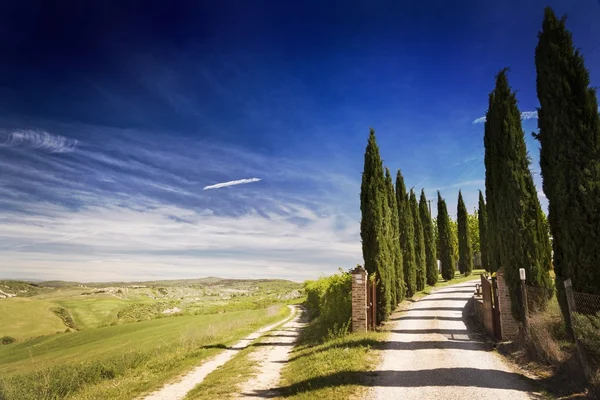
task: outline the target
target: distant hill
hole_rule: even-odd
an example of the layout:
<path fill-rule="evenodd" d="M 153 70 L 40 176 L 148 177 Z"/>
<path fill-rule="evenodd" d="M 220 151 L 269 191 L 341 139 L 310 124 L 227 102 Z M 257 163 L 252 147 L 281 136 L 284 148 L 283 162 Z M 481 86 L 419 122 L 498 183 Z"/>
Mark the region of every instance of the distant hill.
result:
<path fill-rule="evenodd" d="M 24 281 L 10 280 L 0 280 L 0 298 L 21 297 L 26 297 L 35 295 L 39 293 L 43 290 L 38 284 Z"/>
<path fill-rule="evenodd" d="M 166 280 L 147 281 L 125 282 L 92 282 L 86 283 L 67 281 L 28 281 L 6 280 L 0 281 L 0 291 L 5 281 L 8 289 L 8 285 L 16 286 L 23 285 L 22 289 L 33 287 L 40 288 L 62 288 L 83 286 L 90 287 L 103 287 L 152 286 L 170 287 L 193 286 L 210 286 L 217 285 L 230 286 L 237 285 L 241 283 L 250 284 L 258 284 L 270 282 L 279 282 L 288 284 L 297 285 L 298 283 L 292 281 L 280 279 L 236 279 L 213 277 L 203 277 L 205 278 Z"/>

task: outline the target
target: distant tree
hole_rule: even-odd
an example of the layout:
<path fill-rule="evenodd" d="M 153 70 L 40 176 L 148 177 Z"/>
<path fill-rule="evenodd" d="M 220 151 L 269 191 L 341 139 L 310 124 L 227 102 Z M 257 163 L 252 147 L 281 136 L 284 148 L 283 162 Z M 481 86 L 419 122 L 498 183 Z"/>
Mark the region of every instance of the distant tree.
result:
<path fill-rule="evenodd" d="M 458 249 L 459 249 L 458 242 L 458 227 L 457 222 L 450 218 L 449 220 L 449 224 L 451 236 L 451 250 L 453 258 L 456 264 L 458 261 L 459 256 Z"/>
<path fill-rule="evenodd" d="M 385 178 L 388 202 L 391 214 L 391 235 L 389 239 L 389 244 L 391 252 L 392 261 L 391 276 L 392 274 L 391 284 L 392 300 L 393 298 L 392 310 L 404 299 L 405 295 L 404 275 L 402 261 L 402 254 L 400 246 L 400 234 L 398 210 L 394 187 L 389 169 L 386 166 L 385 173 Z"/>
<path fill-rule="evenodd" d="M 419 207 L 414 190 L 411 189 L 409 201 L 410 203 L 413 219 L 414 229 L 415 251 L 416 271 L 416 290 L 420 291 L 425 288 L 426 280 L 426 256 L 423 227 L 419 212 Z"/>
<path fill-rule="evenodd" d="M 469 215 L 465 206 L 461 191 L 459 191 L 457 211 L 458 234 L 459 250 L 459 271 L 466 276 L 470 275 L 473 269 L 473 254 L 472 250 L 470 228 L 468 218 Z"/>
<path fill-rule="evenodd" d="M 406 297 L 411 298 L 416 292 L 416 260 L 415 253 L 414 226 L 412 213 L 406 188 L 403 177 L 400 170 L 398 170 L 396 180 L 396 197 L 400 219 L 400 242 L 402 253 L 404 276 L 406 291 Z"/>
<path fill-rule="evenodd" d="M 377 322 L 386 321 L 391 311 L 390 305 L 391 301 L 390 275 L 388 271 L 392 263 L 389 259 L 388 241 L 389 237 L 386 231 L 390 212 L 387 203 L 386 189 L 382 163 L 378 147 L 376 142 L 375 131 L 371 129 L 365 153 L 361 189 L 361 234 L 364 263 L 365 268 L 370 275 L 377 274 Z"/>
<path fill-rule="evenodd" d="M 428 208 L 427 201 L 424 190 L 421 191 L 419 206 L 419 213 L 423 229 L 426 258 L 426 283 L 431 286 L 434 286 L 438 280 L 438 272 L 436 252 L 437 250 L 434 235 L 432 219 Z"/>
<path fill-rule="evenodd" d="M 585 66 L 583 55 L 574 46 L 571 33 L 566 27 L 566 17 L 558 19 L 552 9 L 547 7 L 535 54 L 535 61 L 537 73 L 537 93 L 540 105 L 538 112 L 539 135 L 534 135 L 540 142 L 540 164 L 543 181 L 543 190 L 548 200 L 549 208 L 548 220 L 552 237 L 554 269 L 559 302 L 565 316 L 569 315 L 562 281 L 571 278 L 574 291 L 600 295 L 600 119 L 596 89 L 590 86 L 589 73 Z"/>
<path fill-rule="evenodd" d="M 479 193 L 479 197 L 478 220 L 480 237 L 481 259 L 482 266 L 486 271 L 490 271 L 488 260 L 487 226 L 487 217 L 486 204 L 482 193 L 480 189 Z"/>
<path fill-rule="evenodd" d="M 440 254 L 441 270 L 443 279 L 448 281 L 453 279 L 455 270 L 453 254 L 451 232 L 450 223 L 450 219 L 447 211 L 447 207 L 445 202 L 438 191 L 438 211 L 437 222 L 439 238 Z"/>
<path fill-rule="evenodd" d="M 489 99 L 489 108 L 486 115 L 484 142 L 485 148 L 486 188 L 488 203 L 488 226 L 494 229 L 488 231 L 494 238 L 491 247 L 499 257 L 500 266 L 504 268 L 504 272 L 511 297 L 514 316 L 519 320 L 523 319 L 521 306 L 519 268 L 525 268 L 529 285 L 550 289 L 552 285 L 549 274 L 550 264 L 550 249 L 547 235 L 544 231 L 543 216 L 536 190 L 529 168 L 530 161 L 528 157 L 521 122 L 521 114 L 517 106 L 516 96 L 509 85 L 505 69 L 496 76 L 496 86 Z"/>
<path fill-rule="evenodd" d="M 481 249 L 480 244 L 480 237 L 478 217 L 478 210 L 474 209 L 473 213 L 467 215 L 468 222 L 469 226 L 469 233 L 470 235 L 473 254 L 480 253 Z"/>

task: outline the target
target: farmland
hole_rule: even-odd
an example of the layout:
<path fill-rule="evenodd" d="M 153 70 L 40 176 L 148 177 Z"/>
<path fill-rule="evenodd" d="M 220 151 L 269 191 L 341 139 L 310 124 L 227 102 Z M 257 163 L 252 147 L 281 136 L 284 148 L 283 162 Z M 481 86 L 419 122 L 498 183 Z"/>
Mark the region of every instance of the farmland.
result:
<path fill-rule="evenodd" d="M 0 290 L 13 296 L 0 299 L 0 314 L 3 320 L 0 330 L 0 337 L 12 337 L 16 342 L 0 346 L 0 398 L 14 399 L 73 398 L 132 398 L 144 392 L 153 390 L 261 326 L 284 318 L 290 311 L 283 305 L 300 297 L 300 284 L 286 281 L 268 281 L 220 280 L 215 278 L 207 280 L 158 282 L 134 284 L 87 285 L 67 283 L 48 283 L 32 285 L 7 281 L 0 281 Z"/>

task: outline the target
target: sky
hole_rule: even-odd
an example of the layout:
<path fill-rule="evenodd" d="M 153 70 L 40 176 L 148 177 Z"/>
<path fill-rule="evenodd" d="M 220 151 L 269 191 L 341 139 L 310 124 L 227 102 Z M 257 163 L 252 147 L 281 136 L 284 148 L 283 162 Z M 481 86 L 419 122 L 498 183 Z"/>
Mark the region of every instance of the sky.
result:
<path fill-rule="evenodd" d="M 408 187 L 423 188 L 430 199 L 440 190 L 454 218 L 459 188 L 470 212 L 477 206 L 478 190 L 484 188 L 482 119 L 497 71 L 509 66 L 509 81 L 517 93 L 535 180 L 543 206 L 547 207 L 541 188 L 538 145 L 529 133 L 537 131 L 534 52 L 545 5 L 550 4 L 559 15 L 568 14 L 567 26 L 585 57 L 593 86 L 600 85 L 600 4 L 599 0 L 527 1 L 306 1 L 298 2 L 264 1 L 64 1 L 25 0 L 0 4 L 0 278 L 83 281 L 132 281 L 204 277 L 312 279 L 361 264 L 359 192 L 364 153 L 370 126 L 376 130 L 383 161 L 394 172 L 401 168 Z"/>

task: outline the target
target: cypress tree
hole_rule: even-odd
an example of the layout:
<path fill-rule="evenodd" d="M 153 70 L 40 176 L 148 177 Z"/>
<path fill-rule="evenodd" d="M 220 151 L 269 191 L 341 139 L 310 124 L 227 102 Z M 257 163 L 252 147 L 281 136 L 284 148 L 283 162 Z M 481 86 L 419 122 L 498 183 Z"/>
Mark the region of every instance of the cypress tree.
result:
<path fill-rule="evenodd" d="M 438 191 L 438 212 L 437 221 L 439 241 L 440 259 L 442 276 L 446 281 L 453 280 L 455 271 L 452 244 L 450 225 L 450 219 L 447 211 L 447 207 L 445 202 Z"/>
<path fill-rule="evenodd" d="M 404 278 L 402 262 L 402 256 L 399 239 L 400 235 L 398 210 L 392 178 L 389 170 L 386 166 L 385 173 L 385 178 L 388 203 L 390 207 L 391 229 L 391 234 L 389 238 L 389 244 L 391 253 L 392 265 L 390 270 L 391 278 L 391 283 L 390 281 L 393 302 L 392 307 L 392 311 L 404 298 L 405 293 L 404 286 Z"/>
<path fill-rule="evenodd" d="M 468 219 L 468 215 L 460 189 L 459 191 L 457 213 L 459 256 L 459 271 L 466 276 L 470 275 L 473 269 L 473 255 L 470 230 Z"/>
<path fill-rule="evenodd" d="M 390 314 L 391 292 L 389 285 L 390 277 L 388 271 L 389 267 L 388 260 L 388 238 L 385 233 L 389 210 L 387 200 L 382 162 L 375 136 L 375 131 L 371 128 L 365 155 L 361 187 L 361 234 L 364 263 L 365 268 L 370 275 L 376 274 L 377 280 L 377 318 L 378 322 L 386 320 Z"/>
<path fill-rule="evenodd" d="M 423 227 L 420 216 L 419 207 L 414 190 L 410 189 L 410 194 L 409 201 L 411 208 L 413 219 L 414 229 L 415 251 L 416 279 L 416 290 L 420 291 L 425 288 L 426 280 L 426 257 L 425 248 Z"/>
<path fill-rule="evenodd" d="M 436 245 L 434 237 L 433 226 L 431 216 L 428 207 L 424 190 L 421 191 L 419 206 L 419 212 L 421 221 L 423 228 L 425 248 L 426 258 L 426 283 L 431 286 L 434 286 L 438 280 L 438 273 L 436 251 Z"/>
<path fill-rule="evenodd" d="M 516 96 L 509 85 L 505 68 L 496 76 L 496 87 L 490 95 L 489 108 L 486 115 L 485 136 L 486 189 L 488 201 L 488 223 L 493 220 L 493 253 L 503 268 L 511 297 L 514 315 L 518 320 L 522 320 L 521 309 L 519 268 L 525 268 L 529 285 L 545 288 L 553 287 L 549 276 L 550 262 L 550 250 L 547 233 L 545 235 L 541 208 L 529 167 L 530 161 L 527 153 Z"/>
<path fill-rule="evenodd" d="M 487 271 L 490 271 L 488 260 L 488 252 L 487 229 L 487 214 L 485 201 L 482 193 L 480 189 L 479 194 L 479 199 L 478 218 L 480 237 L 480 247 L 482 267 Z"/>
<path fill-rule="evenodd" d="M 538 135 L 534 135 L 540 142 L 540 164 L 544 191 L 549 203 L 548 221 L 550 228 L 554 253 L 554 267 L 559 302 L 566 318 L 568 314 L 563 281 L 571 278 L 574 291 L 600 295 L 600 120 L 596 90 L 590 87 L 589 73 L 584 64 L 583 55 L 574 47 L 571 34 L 566 27 L 566 17 L 558 19 L 552 9 L 547 7 L 535 54 L 537 77 L 537 93 L 540 105 L 538 112 Z"/>
<path fill-rule="evenodd" d="M 416 260 L 415 253 L 414 226 L 412 213 L 403 177 L 400 170 L 398 170 L 396 180 L 396 199 L 398 206 L 400 226 L 400 246 L 402 250 L 402 254 L 404 278 L 406 291 L 405 296 L 409 298 L 413 296 L 416 292 Z"/>

